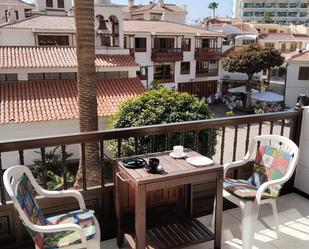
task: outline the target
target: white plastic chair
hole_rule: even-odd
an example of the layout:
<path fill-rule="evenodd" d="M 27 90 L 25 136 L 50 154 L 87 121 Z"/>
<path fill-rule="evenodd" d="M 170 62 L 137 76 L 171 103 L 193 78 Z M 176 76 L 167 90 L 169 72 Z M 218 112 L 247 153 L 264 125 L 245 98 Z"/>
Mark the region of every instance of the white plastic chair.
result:
<path fill-rule="evenodd" d="M 238 167 L 244 165 L 253 159 L 256 154 L 258 146 L 270 146 L 281 150 L 291 155 L 291 157 L 285 174 L 282 178 L 265 182 L 257 188 L 256 194 L 254 200 L 246 200 L 235 195 L 223 189 L 223 197 L 234 203 L 241 208 L 242 216 L 242 239 L 243 249 L 251 249 L 253 245 L 253 241 L 256 223 L 258 218 L 259 206 L 265 204 L 270 204 L 272 207 L 276 228 L 277 238 L 279 238 L 279 222 L 276 203 L 276 198 L 266 198 L 262 195 L 271 187 L 280 190 L 281 186 L 291 178 L 297 165 L 299 158 L 299 148 L 294 142 L 287 138 L 275 135 L 264 135 L 253 138 L 250 144 L 249 150 L 243 159 L 235 162 L 229 163 L 224 165 L 224 180 L 226 177 L 227 171 L 232 168 Z M 212 223 L 214 225 L 214 214 Z"/>
<path fill-rule="evenodd" d="M 5 187 L 13 203 L 19 214 L 21 219 L 26 227 L 32 231 L 39 234 L 43 237 L 47 234 L 53 234 L 59 232 L 76 232 L 79 236 L 79 241 L 75 241 L 78 243 L 70 244 L 59 248 L 72 249 L 84 248 L 93 249 L 100 249 L 100 227 L 98 222 L 95 216 L 91 217 L 91 222 L 94 222 L 95 228 L 95 235 L 91 239 L 87 239 L 82 226 L 77 224 L 72 223 L 44 225 L 38 224 L 34 224 L 31 220 L 25 213 L 16 195 L 17 186 L 24 175 L 26 175 L 35 191 L 37 195 L 49 198 L 70 197 L 76 198 L 79 204 L 80 210 L 86 210 L 85 202 L 82 196 L 79 192 L 75 190 L 55 191 L 49 191 L 42 188 L 40 186 L 36 181 L 28 167 L 22 166 L 15 166 L 5 170 L 3 178 Z M 39 246 L 36 242 L 35 245 L 36 249 L 49 248 L 44 245 Z"/>

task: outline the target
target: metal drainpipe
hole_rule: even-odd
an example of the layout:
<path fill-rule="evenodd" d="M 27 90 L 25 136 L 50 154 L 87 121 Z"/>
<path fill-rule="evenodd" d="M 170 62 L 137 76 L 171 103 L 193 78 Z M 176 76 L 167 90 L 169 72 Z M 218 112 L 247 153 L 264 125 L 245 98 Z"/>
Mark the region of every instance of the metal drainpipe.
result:
<path fill-rule="evenodd" d="M 284 98 L 283 102 L 282 111 L 284 111 L 285 104 L 286 98 L 286 92 L 287 82 L 288 68 L 288 63 L 286 63 L 286 68 L 285 66 L 286 70 L 285 80 L 284 87 Z"/>

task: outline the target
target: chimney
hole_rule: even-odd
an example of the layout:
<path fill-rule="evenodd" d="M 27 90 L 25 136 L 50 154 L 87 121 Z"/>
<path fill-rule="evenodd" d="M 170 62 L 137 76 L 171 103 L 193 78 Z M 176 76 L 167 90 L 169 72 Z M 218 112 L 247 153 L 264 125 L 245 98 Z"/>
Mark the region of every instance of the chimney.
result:
<path fill-rule="evenodd" d="M 128 0 L 128 7 L 131 8 L 134 6 L 134 0 Z"/>
<path fill-rule="evenodd" d="M 158 4 L 161 6 L 164 6 L 164 0 L 158 0 Z"/>

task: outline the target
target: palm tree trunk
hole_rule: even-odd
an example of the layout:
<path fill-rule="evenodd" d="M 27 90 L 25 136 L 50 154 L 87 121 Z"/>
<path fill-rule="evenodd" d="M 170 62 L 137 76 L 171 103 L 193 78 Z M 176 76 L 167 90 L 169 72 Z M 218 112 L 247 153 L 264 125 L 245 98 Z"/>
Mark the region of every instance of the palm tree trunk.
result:
<path fill-rule="evenodd" d="M 216 11 L 214 7 L 213 9 L 213 18 L 215 18 L 215 11 Z"/>
<path fill-rule="evenodd" d="M 79 117 L 79 126 L 81 132 L 98 131 L 97 99 L 96 98 L 96 81 L 95 58 L 95 39 L 94 16 L 94 0 L 75 0 L 75 14 L 76 30 L 77 52 L 78 71 L 77 76 L 78 99 Z M 75 185 L 76 188 L 80 188 L 84 180 L 86 180 L 87 186 L 100 185 L 101 170 L 100 166 L 98 144 L 96 143 L 85 143 L 85 154 L 81 153 L 80 165 L 77 173 Z M 83 161 L 85 161 L 86 175 L 85 179 L 83 179 L 82 168 L 81 166 Z"/>

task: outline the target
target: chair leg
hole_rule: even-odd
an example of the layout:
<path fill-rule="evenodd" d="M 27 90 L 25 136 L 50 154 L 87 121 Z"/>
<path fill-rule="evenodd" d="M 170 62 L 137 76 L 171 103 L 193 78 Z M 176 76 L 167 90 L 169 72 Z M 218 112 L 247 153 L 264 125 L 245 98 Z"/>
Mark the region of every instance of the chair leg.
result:
<path fill-rule="evenodd" d="M 258 216 L 259 206 L 256 202 L 252 201 L 249 201 L 244 204 L 243 204 L 241 208 L 242 210 L 242 239 L 243 249 L 252 249 L 254 236 L 255 228 L 257 221 Z"/>
<path fill-rule="evenodd" d="M 211 224 L 210 223 L 211 227 L 214 227 L 215 223 L 215 219 L 216 215 L 215 211 L 216 209 L 216 199 L 214 199 L 214 206 L 212 215 Z"/>
<path fill-rule="evenodd" d="M 276 200 L 273 200 L 271 203 L 272 208 L 273 212 L 273 214 L 275 222 L 277 237 L 278 240 L 279 238 L 280 233 L 279 228 L 279 220 L 278 213 L 277 209 Z"/>

